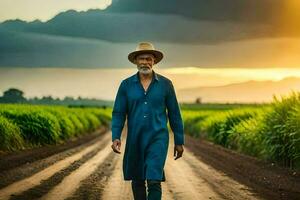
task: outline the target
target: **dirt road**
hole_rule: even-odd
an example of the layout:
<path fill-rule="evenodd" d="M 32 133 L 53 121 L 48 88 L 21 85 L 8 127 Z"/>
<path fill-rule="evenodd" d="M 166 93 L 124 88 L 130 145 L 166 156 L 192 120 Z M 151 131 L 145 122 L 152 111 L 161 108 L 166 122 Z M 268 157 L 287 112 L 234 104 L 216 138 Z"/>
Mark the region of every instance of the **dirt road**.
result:
<path fill-rule="evenodd" d="M 131 189 L 130 181 L 123 181 L 122 166 L 122 161 L 125 144 L 124 136 L 122 146 L 122 154 L 115 154 L 111 149 L 111 132 L 107 131 L 99 136 L 87 142 L 44 158 L 35 161 L 22 164 L 13 168 L 2 169 L 0 173 L 1 184 L 0 185 L 0 199 L 44 199 L 48 200 L 71 199 L 107 199 L 111 200 L 124 199 L 133 199 Z M 163 199 L 182 199 L 186 200 L 217 199 L 263 199 L 264 195 L 258 194 L 254 191 L 246 186 L 239 183 L 221 171 L 214 168 L 204 162 L 188 148 L 185 148 L 184 156 L 176 161 L 173 158 L 173 138 L 170 134 L 170 142 L 168 158 L 165 166 L 166 178 L 166 182 L 162 182 L 163 195 Z"/>

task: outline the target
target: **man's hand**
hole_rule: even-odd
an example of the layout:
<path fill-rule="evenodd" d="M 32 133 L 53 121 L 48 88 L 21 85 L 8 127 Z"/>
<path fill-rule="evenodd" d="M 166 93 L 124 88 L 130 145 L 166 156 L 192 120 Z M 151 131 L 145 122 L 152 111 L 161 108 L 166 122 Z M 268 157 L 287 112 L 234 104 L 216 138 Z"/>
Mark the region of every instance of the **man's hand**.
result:
<path fill-rule="evenodd" d="M 175 145 L 174 148 L 174 158 L 176 156 L 175 160 L 176 160 L 181 157 L 182 157 L 183 151 L 184 151 L 183 146 L 184 145 Z"/>
<path fill-rule="evenodd" d="M 113 150 L 115 153 L 119 153 L 120 155 L 121 151 L 120 152 L 121 145 L 121 141 L 119 139 L 115 139 L 113 142 L 113 144 L 111 146 Z"/>

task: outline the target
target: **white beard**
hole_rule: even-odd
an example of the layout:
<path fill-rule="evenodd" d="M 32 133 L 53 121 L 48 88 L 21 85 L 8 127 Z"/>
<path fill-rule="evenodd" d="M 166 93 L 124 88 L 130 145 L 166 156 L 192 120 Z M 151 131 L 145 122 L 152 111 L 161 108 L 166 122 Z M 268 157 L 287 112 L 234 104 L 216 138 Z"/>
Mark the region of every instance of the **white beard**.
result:
<path fill-rule="evenodd" d="M 152 72 L 152 68 L 146 68 L 138 66 L 137 65 L 138 71 L 142 74 L 146 74 L 144 75 L 148 74 L 151 74 Z"/>

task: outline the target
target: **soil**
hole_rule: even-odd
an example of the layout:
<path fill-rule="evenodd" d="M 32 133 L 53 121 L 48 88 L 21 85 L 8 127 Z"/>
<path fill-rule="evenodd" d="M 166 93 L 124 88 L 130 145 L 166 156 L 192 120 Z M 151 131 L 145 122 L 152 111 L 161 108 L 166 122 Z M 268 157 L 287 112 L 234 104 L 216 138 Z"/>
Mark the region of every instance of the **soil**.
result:
<path fill-rule="evenodd" d="M 126 136 L 126 129 L 123 133 L 121 154 L 114 153 L 111 148 L 111 131 L 104 127 L 93 133 L 63 144 L 27 150 L 23 152 L 11 153 L 0 156 L 0 199 L 102 199 L 133 199 L 131 188 L 131 181 L 123 181 L 122 166 Z M 300 199 L 300 172 L 280 167 L 230 150 L 200 139 L 196 139 L 186 135 L 183 157 L 176 160 L 173 157 L 173 134 L 170 132 L 170 142 L 168 156 L 165 167 L 166 181 L 162 183 L 163 199 L 183 199 L 187 200 L 202 199 L 273 199 Z"/>
<path fill-rule="evenodd" d="M 186 135 L 186 147 L 195 154 L 198 159 L 220 171 L 224 172 L 228 176 L 237 181 L 251 188 L 262 197 L 266 199 L 300 199 L 300 170 L 292 170 L 277 166 L 273 163 L 262 161 L 250 156 L 244 155 L 204 140 L 200 139 L 196 139 Z"/>

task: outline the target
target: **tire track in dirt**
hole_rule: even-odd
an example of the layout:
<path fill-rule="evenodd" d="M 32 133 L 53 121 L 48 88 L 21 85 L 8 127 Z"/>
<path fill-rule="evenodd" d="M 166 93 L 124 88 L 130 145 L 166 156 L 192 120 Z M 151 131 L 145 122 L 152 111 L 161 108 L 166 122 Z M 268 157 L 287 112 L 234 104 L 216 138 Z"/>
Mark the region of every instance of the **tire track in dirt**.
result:
<path fill-rule="evenodd" d="M 16 155 L 12 153 L 10 154 L 4 155 L 4 157 L 0 158 L 0 165 L 2 169 L 0 169 L 0 190 L 5 187 L 13 183 L 26 178 L 42 170 L 55 163 L 68 157 L 101 140 L 107 132 L 108 128 L 102 127 L 89 135 L 71 139 L 73 140 L 69 141 L 64 144 L 57 145 L 44 147 L 33 149 L 23 152 L 17 152 Z M 12 161 L 18 164 L 11 164 Z M 50 152 L 46 152 L 50 150 L 51 148 Z"/>
<path fill-rule="evenodd" d="M 13 183 L 5 187 L 0 190 L 0 199 L 9 199 L 12 195 L 16 195 L 20 194 L 25 191 L 30 189 L 41 184 L 43 180 L 47 180 L 48 179 L 56 173 L 60 171 L 69 166 L 76 161 L 81 159 L 81 158 L 94 150 L 98 147 L 102 145 L 107 143 L 110 139 L 110 134 L 106 133 L 105 134 L 101 141 L 97 142 L 94 144 L 85 148 L 77 153 L 57 162 L 38 172 L 29 177 Z"/>
<path fill-rule="evenodd" d="M 174 151 L 174 145 L 170 143 L 168 155 L 165 168 L 166 172 L 166 177 L 167 189 L 171 191 L 173 195 L 173 199 L 178 199 L 191 200 L 198 199 L 196 200 L 207 199 L 222 199 L 219 194 L 216 194 L 210 186 L 206 182 L 206 181 L 196 175 L 187 162 L 183 158 L 189 154 L 184 148 L 183 156 L 175 161 L 173 157 Z"/>
<path fill-rule="evenodd" d="M 111 131 L 105 133 L 99 142 L 89 144 L 83 149 L 63 159 L 24 179 L 0 189 L 0 199 L 34 199 L 39 198 L 48 200 L 71 199 L 90 199 L 129 200 L 133 199 L 131 185 L 131 181 L 126 181 L 123 179 L 122 162 L 125 149 L 126 131 L 126 126 L 122 134 L 122 138 L 121 154 L 114 153 L 111 148 Z M 222 172 L 206 164 L 198 158 L 188 149 L 184 148 L 183 157 L 176 160 L 173 159 L 174 147 L 173 135 L 170 131 L 170 141 L 168 151 L 168 155 L 165 166 L 166 182 L 162 182 L 162 199 L 167 200 L 190 200 L 213 199 L 217 200 L 224 199 L 230 199 L 235 200 L 239 199 L 252 200 L 261 199 L 250 189 L 234 180 Z"/>
<path fill-rule="evenodd" d="M 53 188 L 61 182 L 63 181 L 63 179 L 77 169 L 104 148 L 100 146 L 82 157 L 81 159 L 76 161 L 66 168 L 56 173 L 48 179 L 47 180 L 43 180 L 40 185 L 38 185 L 18 195 L 16 195 L 9 199 L 13 200 L 34 199 L 38 199 L 40 198 L 46 194 Z"/>
<path fill-rule="evenodd" d="M 44 158 L 49 158 L 54 155 L 60 155 L 64 152 L 71 150 L 76 149 L 81 146 L 89 145 L 94 142 L 110 129 L 106 126 L 101 126 L 95 130 L 86 134 L 77 136 L 61 143 L 53 145 L 49 145 L 38 147 L 33 148 L 15 152 L 5 152 L 2 156 L 0 153 L 0 172 L 4 172 L 11 171 L 11 169 L 15 169 L 19 167 L 29 163 L 33 163 L 38 160 L 40 161 L 46 159 Z M 0 187 L 3 185 L 1 182 Z"/>
<path fill-rule="evenodd" d="M 260 199 L 245 186 L 240 184 L 224 174 L 207 165 L 197 158 L 186 147 L 184 150 L 183 157 L 178 159 L 179 160 L 174 160 L 173 156 L 174 150 L 173 137 L 174 136 L 170 135 L 170 144 L 167 162 L 166 163 L 166 177 L 167 181 L 168 189 L 172 191 L 174 198 L 172 199 L 182 199 L 187 200 L 200 199 L 244 199 L 249 200 Z"/>
<path fill-rule="evenodd" d="M 123 180 L 122 169 L 122 161 L 123 155 L 125 148 L 125 143 L 127 132 L 127 126 L 125 125 L 122 131 L 122 137 L 121 154 L 115 154 L 110 147 L 110 153 L 106 160 L 99 166 L 97 170 L 83 181 L 80 184 L 80 186 L 73 195 L 68 197 L 67 199 L 101 199 L 99 200 L 106 199 L 133 199 L 131 192 L 131 187 L 130 183 Z M 107 194 L 107 188 L 114 188 L 114 192 Z"/>
<path fill-rule="evenodd" d="M 95 171 L 99 165 L 101 165 L 111 152 L 111 149 L 109 141 L 106 141 L 105 147 L 101 150 L 94 156 L 69 175 L 63 179 L 63 181 L 56 186 L 48 193 L 41 199 L 46 200 L 56 200 L 65 199 L 70 196 L 79 188 L 80 184 L 80 182 L 87 178 L 90 175 L 95 172 Z"/>
<path fill-rule="evenodd" d="M 86 179 L 80 183 L 80 186 L 73 195 L 67 198 L 67 200 L 80 200 L 84 199 L 93 200 L 99 200 L 103 199 L 101 198 L 104 189 L 108 183 L 109 177 L 111 177 L 114 171 L 117 161 L 117 156 L 113 152 L 109 154 L 109 156 L 105 160 L 102 165 L 98 166 L 97 170 L 91 175 Z"/>
<path fill-rule="evenodd" d="M 188 164 L 190 169 L 192 169 L 197 176 L 194 178 L 200 177 L 204 180 L 207 185 L 213 189 L 213 191 L 217 193 L 222 196 L 222 199 L 230 199 L 234 200 L 234 199 L 257 200 L 262 199 L 249 188 L 244 185 L 241 184 L 231 178 L 227 175 L 222 172 L 218 171 L 210 166 L 204 163 L 193 155 L 194 154 L 187 149 L 186 150 L 186 154 L 183 160 Z"/>
<path fill-rule="evenodd" d="M 122 132 L 121 153 L 122 154 L 117 154 L 113 152 L 116 160 L 114 169 L 112 174 L 108 179 L 102 195 L 100 199 L 119 200 L 129 200 L 133 199 L 132 193 L 131 190 L 131 183 L 128 181 L 124 181 L 123 176 L 122 166 L 122 162 L 125 150 L 125 148 L 126 144 L 125 144 L 127 132 L 127 126 L 124 126 Z"/>
<path fill-rule="evenodd" d="M 108 180 L 107 185 L 104 189 L 103 195 L 102 195 L 101 199 L 106 200 L 104 199 L 115 200 L 129 200 L 133 199 L 132 193 L 131 190 L 131 186 L 129 181 L 125 181 L 123 180 L 122 167 L 122 154 L 121 155 L 116 155 L 118 156 L 116 165 L 114 171 L 112 175 Z M 123 154 L 124 150 L 122 150 L 122 152 Z"/>
<path fill-rule="evenodd" d="M 262 160 L 248 155 L 242 154 L 236 151 L 221 146 L 200 138 L 194 138 L 186 134 L 186 141 L 187 147 L 198 159 L 221 172 L 231 179 L 246 186 L 256 192 L 261 198 L 268 199 L 275 199 L 300 200 L 300 175 L 299 170 L 282 167 L 278 166 L 277 164 Z"/>

